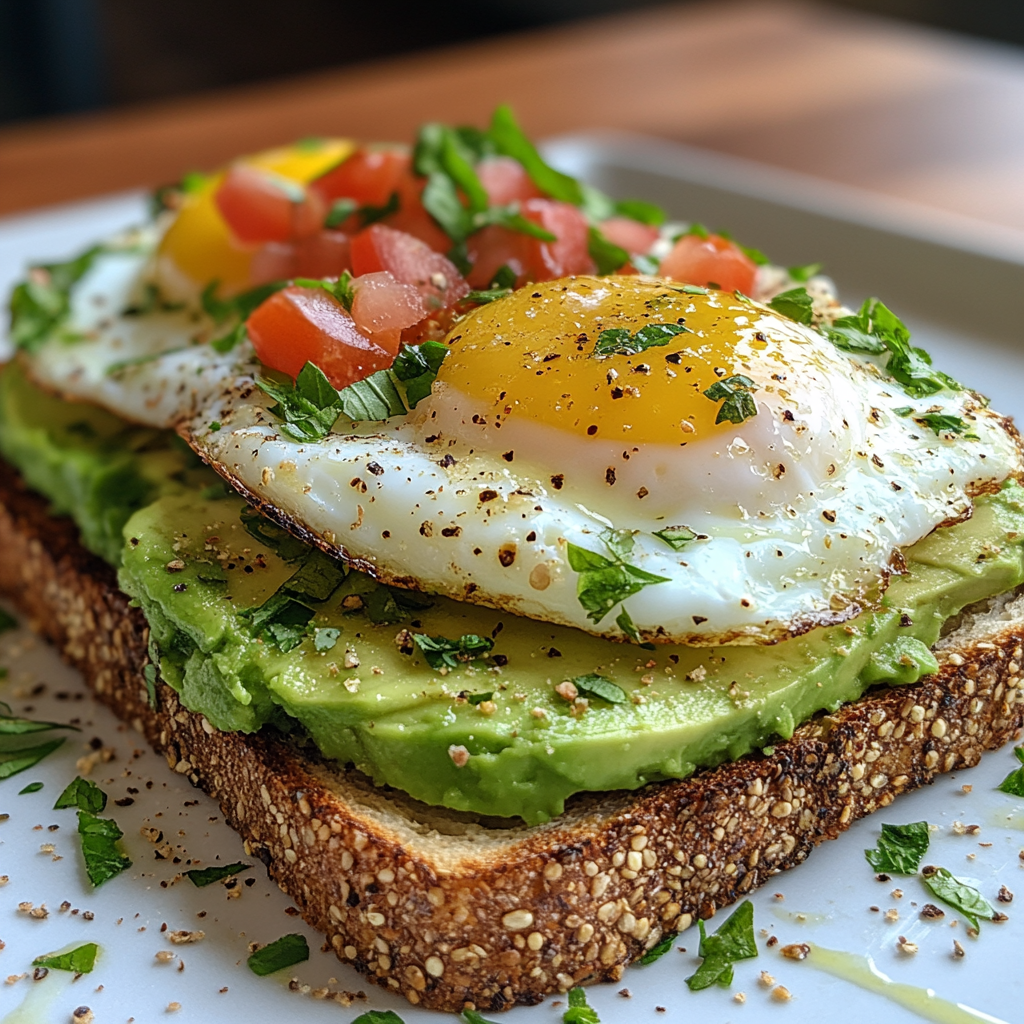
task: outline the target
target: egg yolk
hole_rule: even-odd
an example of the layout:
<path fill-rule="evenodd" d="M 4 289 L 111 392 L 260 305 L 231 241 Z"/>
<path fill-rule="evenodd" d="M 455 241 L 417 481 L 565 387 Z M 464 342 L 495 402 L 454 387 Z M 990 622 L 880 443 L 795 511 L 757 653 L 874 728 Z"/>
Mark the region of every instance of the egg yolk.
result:
<path fill-rule="evenodd" d="M 487 409 L 486 418 L 525 417 L 580 436 L 605 440 L 677 444 L 736 428 L 728 419 L 716 424 L 724 399 L 706 397 L 705 390 L 738 374 L 763 382 L 777 368 L 782 375 L 790 360 L 782 346 L 793 346 L 793 339 L 775 340 L 758 327 L 765 311 L 752 302 L 721 291 L 696 292 L 670 282 L 643 277 L 579 277 L 528 286 L 467 316 L 448 336 L 450 350 L 437 377 Z M 633 354 L 604 350 L 635 347 L 653 335 L 668 341 Z"/>
<path fill-rule="evenodd" d="M 252 251 L 235 241 L 213 198 L 224 176 L 220 173 L 208 178 L 194 191 L 185 196 L 180 210 L 161 241 L 158 257 L 171 262 L 177 270 L 202 287 L 214 280 L 219 281 L 222 295 L 249 288 Z M 347 157 L 355 147 L 347 140 L 325 139 L 270 150 L 245 158 L 242 162 L 303 185 L 315 179 Z"/>

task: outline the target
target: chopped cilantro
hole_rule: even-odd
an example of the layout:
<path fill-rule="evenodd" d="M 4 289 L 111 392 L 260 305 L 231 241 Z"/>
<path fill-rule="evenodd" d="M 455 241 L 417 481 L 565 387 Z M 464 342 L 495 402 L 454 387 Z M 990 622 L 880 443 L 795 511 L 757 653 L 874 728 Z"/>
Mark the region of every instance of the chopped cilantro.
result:
<path fill-rule="evenodd" d="M 87 974 L 93 970 L 99 950 L 97 943 L 87 943 L 72 950 L 62 953 L 52 953 L 35 958 L 32 962 L 32 966 L 71 972 L 77 974 Z"/>
<path fill-rule="evenodd" d="M 77 776 L 63 791 L 54 805 L 54 809 L 63 809 L 72 807 L 95 814 L 99 814 L 105 809 L 107 802 L 107 796 L 95 783 Z"/>
<path fill-rule="evenodd" d="M 791 279 L 801 283 L 805 283 L 813 277 L 819 274 L 823 268 L 822 263 L 817 262 L 789 267 L 787 271 Z"/>
<path fill-rule="evenodd" d="M 568 1007 L 563 1014 L 563 1024 L 600 1024 L 600 1019 L 596 1011 L 588 1003 L 584 989 L 580 986 L 576 986 L 568 991 Z"/>
<path fill-rule="evenodd" d="M 632 333 L 626 328 L 610 328 L 603 330 L 599 336 L 592 354 L 600 358 L 612 355 L 633 355 L 638 354 L 652 347 L 659 347 L 668 345 L 672 338 L 690 330 L 681 324 L 665 323 L 650 323 Z"/>
<path fill-rule="evenodd" d="M 748 899 L 738 907 L 713 935 L 707 936 L 703 919 L 699 923 L 700 938 L 699 955 L 704 959 L 695 974 L 685 980 L 691 991 L 703 990 L 716 983 L 723 987 L 729 987 L 733 979 L 733 965 L 738 961 L 754 957 L 758 954 L 753 926 L 753 904 Z"/>
<path fill-rule="evenodd" d="M 368 1010 L 354 1019 L 350 1024 L 405 1024 L 402 1018 L 395 1012 L 391 1010 Z M 467 1015 L 466 1019 L 472 1024 L 478 1024 L 478 1022 L 470 1020 Z M 466 1011 L 463 1013 L 468 1013 L 473 1011 Z"/>
<path fill-rule="evenodd" d="M 649 226 L 657 227 L 664 223 L 666 215 L 664 210 L 654 204 L 641 200 L 622 200 L 615 203 L 616 211 L 619 215 L 627 217 Z"/>
<path fill-rule="evenodd" d="M 7 736 L 23 735 L 55 729 L 68 729 L 74 731 L 79 731 L 76 726 L 45 721 L 40 721 L 18 717 L 10 714 L 10 709 L 7 704 L 0 702 L 0 708 L 6 709 L 6 712 L 0 712 L 0 737 Z"/>
<path fill-rule="evenodd" d="M 750 378 L 740 374 L 717 381 L 701 393 L 711 401 L 723 401 L 716 418 L 716 425 L 727 420 L 737 425 L 757 414 L 757 408 L 751 393 L 757 387 Z"/>
<path fill-rule="evenodd" d="M 89 811 L 79 810 L 77 814 L 78 818 L 78 829 L 81 839 L 83 857 L 87 874 L 93 886 L 99 886 L 131 866 L 132 861 L 118 849 L 117 844 L 124 834 L 113 820 L 98 817 Z"/>
<path fill-rule="evenodd" d="M 338 393 L 341 412 L 352 421 L 384 420 L 397 415 L 404 415 L 408 410 L 401 393 L 396 384 L 397 377 L 391 369 L 382 369 L 360 381 L 356 381 Z"/>
<path fill-rule="evenodd" d="M 960 417 L 954 415 L 934 413 L 930 413 L 914 417 L 915 421 L 930 427 L 937 434 L 950 434 L 957 435 L 966 433 L 969 425 Z"/>
<path fill-rule="evenodd" d="M 662 540 L 677 552 L 681 550 L 697 537 L 696 533 L 687 527 L 683 526 L 671 526 L 659 531 L 655 531 L 653 535 Z"/>
<path fill-rule="evenodd" d="M 463 1010 L 461 1015 L 466 1024 L 495 1024 L 495 1022 L 490 1021 L 474 1010 Z"/>
<path fill-rule="evenodd" d="M 405 345 L 399 352 L 392 367 L 393 374 L 404 384 L 406 401 L 409 409 L 415 408 L 419 401 L 431 394 L 431 386 L 448 351 L 444 344 L 433 341 L 426 341 L 417 346 Z"/>
<path fill-rule="evenodd" d="M 882 824 L 877 849 L 865 850 L 865 856 L 872 868 L 877 872 L 888 872 L 900 874 L 912 874 L 916 872 L 929 846 L 929 830 L 927 822 L 922 821 L 903 825 Z"/>
<path fill-rule="evenodd" d="M 71 290 L 91 268 L 99 255 L 106 251 L 105 245 L 95 245 L 69 261 L 30 267 L 27 279 L 17 285 L 12 292 L 9 304 L 10 312 L 10 338 L 16 347 L 33 353 L 65 321 L 70 311 Z"/>
<path fill-rule="evenodd" d="M 37 781 L 28 784 L 21 790 L 20 790 L 18 795 L 25 795 L 41 791 L 45 787 L 42 782 Z"/>
<path fill-rule="evenodd" d="M 591 226 L 588 232 L 588 253 L 597 265 L 597 274 L 602 275 L 610 274 L 622 267 L 629 261 L 630 255 L 627 250 L 609 240 L 598 228 Z"/>
<path fill-rule="evenodd" d="M 494 695 L 493 691 L 487 691 L 489 692 L 475 693 L 466 695 L 466 699 L 470 704 L 475 706 L 491 700 Z"/>
<path fill-rule="evenodd" d="M 221 866 L 213 866 L 203 869 L 193 869 L 185 872 L 185 876 L 197 887 L 204 887 L 233 876 L 250 869 L 251 865 L 240 862 Z"/>
<path fill-rule="evenodd" d="M 247 962 L 250 969 L 259 976 L 265 976 L 309 959 L 309 948 L 305 936 L 293 932 L 259 949 L 250 955 Z"/>
<path fill-rule="evenodd" d="M 552 198 L 578 206 L 582 205 L 584 197 L 580 184 L 572 177 L 554 169 L 545 162 L 533 144 L 519 126 L 509 105 L 501 105 L 494 111 L 489 134 L 498 152 L 518 160 L 537 187 L 544 193 Z"/>
<path fill-rule="evenodd" d="M 798 287 L 776 295 L 769 303 L 771 308 L 790 319 L 802 324 L 811 324 L 813 317 L 813 300 L 804 287 Z"/>
<path fill-rule="evenodd" d="M 659 942 L 640 957 L 638 963 L 643 966 L 653 963 L 662 958 L 665 954 L 669 952 L 674 942 L 678 936 L 678 933 L 671 933 L 664 936 Z"/>
<path fill-rule="evenodd" d="M 272 295 L 286 286 L 288 282 L 284 281 L 270 282 L 225 299 L 218 298 L 216 293 L 221 283 L 217 279 L 205 286 L 200 299 L 202 307 L 209 317 L 219 326 L 233 319 L 246 320 L 253 311 Z"/>
<path fill-rule="evenodd" d="M 334 627 L 325 627 L 323 628 L 316 628 L 314 632 L 314 647 L 317 652 L 325 652 L 331 650 L 335 647 L 340 636 L 340 630 Z"/>
<path fill-rule="evenodd" d="M 64 738 L 59 738 L 34 746 L 12 749 L 0 749 L 0 780 L 11 777 L 34 766 L 63 744 Z"/>
<path fill-rule="evenodd" d="M 412 637 L 430 667 L 437 671 L 446 672 L 457 667 L 461 664 L 485 657 L 495 647 L 492 639 L 474 634 L 465 634 L 454 640 L 439 636 L 430 636 L 417 632 Z"/>
<path fill-rule="evenodd" d="M 496 287 L 485 290 L 474 290 L 469 292 L 465 297 L 464 301 L 470 303 L 481 304 L 486 304 L 506 297 L 512 293 L 512 288 L 504 287 Z"/>
<path fill-rule="evenodd" d="M 1019 746 L 1014 748 L 1014 753 L 1021 765 L 1022 766 L 1009 773 L 997 788 L 1001 791 L 1012 795 L 1024 797 L 1024 747 Z"/>
<path fill-rule="evenodd" d="M 244 610 L 239 613 L 243 618 L 248 619 L 253 636 L 273 645 L 285 653 L 300 645 L 308 634 L 315 611 L 280 590 L 258 607 Z"/>
<path fill-rule="evenodd" d="M 294 574 L 282 584 L 279 591 L 301 600 L 307 600 L 317 603 L 327 601 L 347 575 L 347 568 L 341 563 L 318 549 L 308 549 L 307 556 Z"/>
<path fill-rule="evenodd" d="M 324 228 L 329 229 L 334 229 L 338 227 L 351 216 L 355 214 L 357 218 L 359 228 L 365 228 L 399 211 L 400 207 L 399 196 L 397 192 L 392 192 L 387 202 L 381 206 L 367 205 L 359 205 L 355 200 L 348 198 L 342 198 L 334 200 L 324 222 Z"/>
<path fill-rule="evenodd" d="M 625 562 L 632 549 L 632 535 L 627 540 L 614 531 L 606 531 L 602 536 L 611 558 L 570 543 L 567 547 L 569 566 L 579 574 L 577 585 L 577 598 L 592 622 L 599 623 L 618 604 L 649 585 L 668 581 L 668 578 L 655 575 Z"/>
<path fill-rule="evenodd" d="M 282 420 L 281 431 L 295 441 L 319 441 L 328 434 L 343 411 L 343 403 L 340 393 L 332 386 L 323 373 L 314 363 L 307 362 L 299 373 L 294 383 L 276 381 L 262 376 L 258 381 L 259 387 L 278 403 L 267 411 Z"/>
<path fill-rule="evenodd" d="M 979 919 L 991 920 L 995 913 L 994 909 L 975 888 L 955 877 L 945 867 L 925 866 L 921 872 L 924 883 L 934 896 L 964 916 L 975 929 L 980 929 Z"/>
<path fill-rule="evenodd" d="M 628 703 L 628 697 L 623 689 L 603 676 L 596 674 L 587 674 L 572 678 L 572 682 L 583 696 L 598 698 L 612 704 Z"/>

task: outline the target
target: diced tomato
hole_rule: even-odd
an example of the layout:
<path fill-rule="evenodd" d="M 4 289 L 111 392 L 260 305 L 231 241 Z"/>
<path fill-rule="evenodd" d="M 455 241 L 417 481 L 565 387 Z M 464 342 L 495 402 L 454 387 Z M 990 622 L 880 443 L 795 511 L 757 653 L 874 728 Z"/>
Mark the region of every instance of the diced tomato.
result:
<path fill-rule="evenodd" d="M 601 222 L 599 226 L 602 233 L 608 240 L 624 249 L 632 255 L 641 254 L 646 254 L 660 235 L 657 229 L 627 217 L 617 216 Z"/>
<path fill-rule="evenodd" d="M 374 335 L 382 331 L 403 330 L 416 324 L 427 316 L 428 311 L 426 303 L 415 286 L 398 281 L 388 270 L 361 275 L 353 280 L 354 297 L 351 312 L 352 317 L 358 327 L 365 332 Z"/>
<path fill-rule="evenodd" d="M 476 167 L 476 171 L 492 205 L 506 205 L 516 201 L 524 201 L 535 198 L 540 198 L 541 194 L 530 178 L 522 164 L 508 156 L 495 156 L 483 159 Z"/>
<path fill-rule="evenodd" d="M 470 237 L 468 244 L 469 256 L 474 266 L 468 278 L 473 287 L 486 287 L 501 266 L 508 265 L 517 275 L 517 283 L 521 285 L 529 281 L 542 281 L 570 275 L 595 273 L 596 266 L 589 254 L 589 231 L 585 215 L 576 207 L 566 203 L 545 199 L 532 199 L 522 203 L 522 212 L 525 217 L 557 237 L 554 241 L 545 241 L 500 227 L 486 228 Z"/>
<path fill-rule="evenodd" d="M 659 274 L 689 284 L 715 287 L 728 291 L 737 290 L 748 294 L 752 291 L 757 267 L 752 260 L 732 242 L 718 235 L 710 235 L 706 239 L 692 233 L 679 239 L 670 253 L 661 263 Z"/>
<path fill-rule="evenodd" d="M 385 206 L 392 193 L 398 190 L 400 180 L 408 176 L 411 168 L 411 156 L 408 152 L 397 149 L 359 149 L 340 164 L 310 184 L 310 190 L 321 196 L 328 206 L 334 199 L 349 198 L 361 206 Z"/>
<path fill-rule="evenodd" d="M 385 219 L 383 224 L 418 238 L 436 252 L 445 253 L 452 247 L 452 241 L 427 212 L 422 203 L 422 192 L 426 184 L 426 179 L 415 175 L 411 168 L 398 182 L 399 210 Z"/>
<path fill-rule="evenodd" d="M 336 299 L 322 289 L 291 286 L 272 295 L 251 314 L 247 322 L 248 333 L 258 357 L 267 366 L 295 378 L 308 360 L 320 368 L 334 387 L 340 389 L 392 364 L 400 346 L 400 329 L 375 332 L 372 337 L 360 331 L 352 317 Z"/>
<path fill-rule="evenodd" d="M 431 310 L 450 306 L 468 293 L 469 286 L 456 267 L 444 255 L 431 249 L 426 243 L 411 235 L 380 224 L 375 224 L 356 235 L 351 242 L 353 271 L 357 276 L 387 270 L 399 281 L 417 288 Z"/>
<path fill-rule="evenodd" d="M 302 186 L 262 170 L 244 165 L 235 165 L 225 176 L 215 195 L 215 203 L 235 238 L 243 244 L 252 245 L 269 242 L 284 242 L 294 237 L 302 237 L 320 231 L 325 214 L 325 208 L 320 198 L 307 192 Z"/>
<path fill-rule="evenodd" d="M 287 242 L 270 242 L 260 247 L 252 256 L 249 275 L 251 286 L 290 279 L 296 275 L 296 250 L 294 244 Z"/>
<path fill-rule="evenodd" d="M 324 230 L 300 240 L 295 245 L 295 267 L 294 276 L 338 278 L 345 270 L 351 270 L 350 238 L 340 231 Z"/>

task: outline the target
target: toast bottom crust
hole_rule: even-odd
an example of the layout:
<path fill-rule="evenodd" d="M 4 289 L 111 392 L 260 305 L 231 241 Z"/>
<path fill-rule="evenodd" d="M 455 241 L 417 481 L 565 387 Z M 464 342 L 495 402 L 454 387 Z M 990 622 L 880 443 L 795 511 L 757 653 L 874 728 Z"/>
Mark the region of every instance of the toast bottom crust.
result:
<path fill-rule="evenodd" d="M 49 516 L 45 500 L 24 488 L 14 470 L 0 462 L 0 587 L 85 678 L 95 695 L 164 754 L 171 768 L 220 801 L 225 816 L 314 928 L 324 932 L 339 958 L 415 1004 L 446 1011 L 508 1009 L 584 983 L 619 980 L 626 965 L 662 938 L 737 900 L 779 872 L 802 862 L 816 845 L 941 773 L 977 764 L 983 753 L 1017 737 L 1024 718 L 1024 598 L 999 600 L 962 623 L 936 647 L 940 671 L 910 686 L 873 690 L 859 701 L 804 725 L 769 756 L 751 757 L 641 791 L 578 797 L 558 820 L 545 825 L 504 827 L 417 804 L 401 794 L 382 791 L 274 734 L 225 734 L 179 704 L 173 690 L 160 683 L 156 709 L 149 704 L 142 670 L 148 661 L 148 626 L 117 587 L 112 569 L 81 546 L 73 523 Z"/>

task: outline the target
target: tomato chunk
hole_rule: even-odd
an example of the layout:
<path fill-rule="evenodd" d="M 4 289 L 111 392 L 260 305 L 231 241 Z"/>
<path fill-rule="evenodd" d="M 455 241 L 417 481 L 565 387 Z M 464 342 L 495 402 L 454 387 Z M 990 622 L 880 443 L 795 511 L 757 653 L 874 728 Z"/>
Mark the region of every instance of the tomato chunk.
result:
<path fill-rule="evenodd" d="M 318 197 L 307 192 L 301 185 L 259 169 L 243 165 L 235 165 L 225 176 L 214 197 L 218 209 L 237 240 L 246 245 L 274 242 L 285 242 L 294 237 L 302 237 L 319 231 L 325 215 L 324 203 Z"/>
<path fill-rule="evenodd" d="M 660 274 L 688 284 L 715 287 L 729 291 L 737 290 L 748 294 L 752 291 L 756 272 L 756 265 L 745 253 L 729 240 L 717 235 L 710 235 L 706 239 L 690 233 L 679 239 L 670 253 L 661 263 Z"/>
<path fill-rule="evenodd" d="M 407 233 L 376 223 L 352 238 L 351 248 L 353 272 L 359 276 L 387 270 L 399 281 L 417 288 L 430 310 L 451 306 L 469 292 L 469 285 L 451 261 L 421 240 Z"/>
<path fill-rule="evenodd" d="M 648 253 L 651 247 L 659 236 L 658 229 L 629 218 L 617 216 L 601 222 L 600 229 L 603 234 L 608 240 L 624 249 L 632 255 Z"/>
<path fill-rule="evenodd" d="M 504 155 L 484 158 L 476 167 L 476 171 L 492 205 L 506 205 L 516 201 L 524 201 L 542 196 L 536 187 L 523 166 L 515 159 Z"/>
<path fill-rule="evenodd" d="M 255 285 L 297 277 L 337 278 L 351 266 L 349 237 L 341 232 L 325 230 L 293 242 L 270 242 L 260 247 L 252 256 L 250 275 L 251 283 Z"/>
<path fill-rule="evenodd" d="M 267 366 L 295 378 L 308 360 L 320 368 L 334 387 L 340 389 L 392 364 L 400 346 L 400 329 L 375 332 L 372 337 L 361 331 L 352 317 L 336 299 L 322 289 L 291 286 L 272 295 L 251 314 L 247 322 L 248 333 L 258 357 Z"/>
<path fill-rule="evenodd" d="M 501 266 L 506 265 L 516 273 L 519 286 L 530 281 L 542 281 L 570 275 L 595 273 L 597 267 L 589 254 L 589 229 L 585 216 L 578 208 L 566 203 L 545 199 L 530 199 L 523 203 L 521 211 L 526 218 L 556 236 L 555 241 L 545 241 L 500 227 L 489 227 L 470 237 L 468 244 L 469 254 L 473 267 L 468 280 L 475 288 L 486 287 Z"/>
<path fill-rule="evenodd" d="M 428 314 L 427 305 L 416 286 L 398 281 L 388 270 L 361 275 L 353 280 L 354 297 L 352 305 L 351 314 L 357 326 L 366 333 L 375 335 L 382 331 L 403 330 L 416 324 Z"/>
<path fill-rule="evenodd" d="M 317 193 L 327 204 L 338 198 L 349 198 L 361 206 L 385 206 L 392 193 L 399 190 L 399 182 L 408 175 L 411 167 L 411 157 L 409 153 L 396 149 L 359 149 L 340 164 L 310 184 L 310 190 Z"/>

